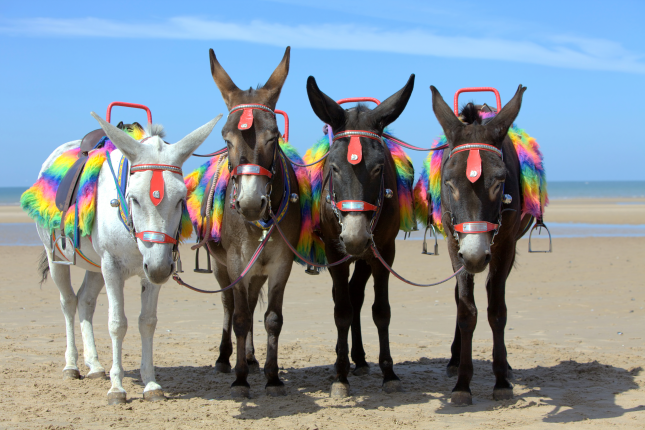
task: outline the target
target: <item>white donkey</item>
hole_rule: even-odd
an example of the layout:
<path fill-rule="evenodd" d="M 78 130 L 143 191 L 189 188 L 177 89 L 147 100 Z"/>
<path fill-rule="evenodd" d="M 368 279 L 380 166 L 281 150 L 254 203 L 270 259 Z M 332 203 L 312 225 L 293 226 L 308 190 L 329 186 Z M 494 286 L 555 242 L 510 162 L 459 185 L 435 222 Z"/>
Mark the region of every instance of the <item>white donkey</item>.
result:
<path fill-rule="evenodd" d="M 60 291 L 61 306 L 66 320 L 67 344 L 64 378 L 80 378 L 77 363 L 78 355 L 74 338 L 74 317 L 78 305 L 84 348 L 84 360 L 89 369 L 88 378 L 105 378 L 105 371 L 98 359 L 93 333 L 92 320 L 98 295 L 105 282 L 109 303 L 109 331 L 112 339 L 113 363 L 110 373 L 112 387 L 108 393 L 108 404 L 126 403 L 126 392 L 123 387 L 122 345 L 127 329 L 127 321 L 124 310 L 124 281 L 135 275 L 141 276 L 142 304 L 139 325 L 142 343 L 141 377 L 145 385 L 144 400 L 160 400 L 165 397 L 160 385 L 156 383 L 153 359 L 153 337 L 157 321 L 157 302 L 161 285 L 169 279 L 175 265 L 172 242 L 177 236 L 187 191 L 181 172 L 182 165 L 208 136 L 222 115 L 194 131 L 173 146 L 162 141 L 162 132 L 160 128 L 155 132 L 150 126 L 141 142 L 92 113 L 116 148 L 110 155 L 115 172 L 123 154 L 132 166 L 124 198 L 130 211 L 132 232 L 119 220 L 118 209 L 112 206 L 120 197 L 107 160 L 100 170 L 97 192 L 96 214 L 90 239 L 82 237 L 80 247 L 85 257 L 97 265 L 93 265 L 78 257 L 76 265 L 87 271 L 77 296 L 72 289 L 69 266 L 54 263 L 49 230 L 38 227 L 38 233 L 44 245 L 52 277 Z M 61 153 L 81 145 L 79 140 L 64 144 L 56 149 L 43 164 L 39 177 Z M 73 246 L 67 246 L 63 253 L 67 260 L 73 259 Z M 59 245 L 56 249 L 56 260 L 61 260 L 60 249 Z"/>

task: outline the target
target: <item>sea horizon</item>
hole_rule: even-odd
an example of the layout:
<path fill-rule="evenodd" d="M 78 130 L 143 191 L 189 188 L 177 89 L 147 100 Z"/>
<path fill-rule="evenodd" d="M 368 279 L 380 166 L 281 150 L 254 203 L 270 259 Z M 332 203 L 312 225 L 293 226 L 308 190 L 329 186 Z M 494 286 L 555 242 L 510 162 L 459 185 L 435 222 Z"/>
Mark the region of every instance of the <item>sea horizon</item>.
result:
<path fill-rule="evenodd" d="M 551 200 L 589 198 L 645 198 L 645 180 L 642 181 L 550 181 L 548 184 L 548 195 Z M 14 206 L 19 205 L 20 197 L 29 187 L 0 187 L 0 205 L 5 206 Z"/>

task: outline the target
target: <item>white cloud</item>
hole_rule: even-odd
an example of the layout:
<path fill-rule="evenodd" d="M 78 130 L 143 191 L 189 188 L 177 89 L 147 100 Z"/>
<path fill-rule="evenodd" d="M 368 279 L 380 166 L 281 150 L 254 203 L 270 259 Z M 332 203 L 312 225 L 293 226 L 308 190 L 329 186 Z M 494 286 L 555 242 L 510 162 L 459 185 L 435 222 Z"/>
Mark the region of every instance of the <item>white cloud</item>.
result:
<path fill-rule="evenodd" d="M 400 30 L 386 30 L 366 26 L 325 24 L 292 26 L 258 21 L 247 23 L 230 23 L 194 17 L 175 17 L 167 20 L 144 23 L 140 22 L 132 23 L 94 18 L 70 19 L 37 18 L 6 21 L 0 25 L 0 33 L 12 35 L 37 37 L 48 36 L 204 40 L 235 40 L 283 47 L 289 45 L 299 48 L 368 51 L 444 57 L 495 60 L 525 63 L 565 68 L 612 71 L 645 74 L 645 63 L 642 56 L 629 51 L 614 41 L 568 36 L 554 36 L 546 41 L 537 41 L 484 37 L 449 36 L 421 29 Z"/>

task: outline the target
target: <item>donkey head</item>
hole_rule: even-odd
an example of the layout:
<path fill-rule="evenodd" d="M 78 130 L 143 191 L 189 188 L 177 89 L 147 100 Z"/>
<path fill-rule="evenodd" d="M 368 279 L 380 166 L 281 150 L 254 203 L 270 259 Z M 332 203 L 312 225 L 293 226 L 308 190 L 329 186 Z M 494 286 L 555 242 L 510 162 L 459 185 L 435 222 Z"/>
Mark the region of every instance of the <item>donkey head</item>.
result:
<path fill-rule="evenodd" d="M 280 135 L 275 116 L 272 112 L 260 109 L 246 110 L 240 109 L 230 114 L 222 130 L 222 135 L 228 147 L 229 168 L 237 190 L 235 205 L 238 212 L 248 221 L 256 221 L 263 217 L 268 204 L 270 183 L 270 177 L 263 175 L 247 174 L 236 177 L 237 166 L 252 164 L 263 168 L 272 173 L 277 164 L 277 146 Z M 210 62 L 212 76 L 220 91 L 229 111 L 240 105 L 262 105 L 274 110 L 289 71 L 290 47 L 287 47 L 283 59 L 264 86 L 244 91 L 238 88 L 218 61 L 213 50 L 210 50 Z M 251 126 L 243 127 L 240 117 L 248 112 L 251 116 Z"/>
<path fill-rule="evenodd" d="M 160 233 L 174 239 L 177 238 L 184 204 L 187 192 L 181 172 L 177 173 L 169 171 L 156 172 L 147 170 L 133 172 L 129 178 L 126 196 L 135 232 L 149 232 Z M 191 133 L 175 144 L 168 145 L 162 140 L 163 134 L 158 127 L 151 127 L 141 142 L 134 139 L 125 132 L 105 121 L 92 111 L 92 116 L 97 120 L 111 141 L 126 157 L 132 166 L 141 165 L 163 165 L 180 167 L 204 141 L 222 116 L 222 114 Z M 159 243 L 137 240 L 137 245 L 143 257 L 143 268 L 146 275 L 151 282 L 158 284 L 166 282 L 172 272 L 173 261 L 173 245 L 169 243 Z M 158 174 L 156 181 L 160 180 L 156 186 L 159 192 L 151 190 L 153 174 Z"/>
<path fill-rule="evenodd" d="M 360 136 L 361 159 L 353 165 L 348 157 L 350 142 L 350 137 L 343 137 L 331 144 L 327 164 L 330 180 L 333 184 L 333 197 L 336 202 L 348 200 L 365 202 L 377 206 L 386 160 L 386 151 L 382 141 Z M 359 130 L 381 135 L 386 126 L 395 121 L 404 110 L 413 90 L 415 76 L 411 75 L 406 85 L 399 91 L 372 110 L 361 104 L 354 108 L 346 110 L 319 89 L 314 78 L 310 76 L 307 82 L 308 97 L 312 107 L 317 116 L 332 127 L 334 135 L 350 130 Z M 371 220 L 375 211 L 345 212 L 339 209 L 338 214 L 341 223 L 340 244 L 349 255 L 360 255 L 367 251 L 371 242 Z"/>
<path fill-rule="evenodd" d="M 467 177 L 473 170 L 466 171 L 470 156 L 469 151 L 457 152 L 448 158 L 444 157 L 442 171 L 442 204 L 445 212 L 449 211 L 452 217 L 451 228 L 454 232 L 455 225 L 466 222 L 483 221 L 495 224 L 499 223 L 501 204 L 507 172 L 502 157 L 492 151 L 480 150 L 480 175 L 474 182 Z M 511 126 L 519 113 L 523 94 L 526 88 L 520 85 L 515 95 L 493 119 L 483 125 L 476 108 L 470 103 L 460 112 L 466 123 L 461 122 L 444 100 L 436 88 L 431 86 L 434 113 L 443 129 L 451 151 L 458 146 L 471 143 L 491 145 L 501 151 L 503 142 Z M 491 258 L 491 243 L 494 231 L 483 233 L 465 233 L 457 232 L 459 249 L 458 258 L 468 272 L 479 273 L 485 269 Z"/>

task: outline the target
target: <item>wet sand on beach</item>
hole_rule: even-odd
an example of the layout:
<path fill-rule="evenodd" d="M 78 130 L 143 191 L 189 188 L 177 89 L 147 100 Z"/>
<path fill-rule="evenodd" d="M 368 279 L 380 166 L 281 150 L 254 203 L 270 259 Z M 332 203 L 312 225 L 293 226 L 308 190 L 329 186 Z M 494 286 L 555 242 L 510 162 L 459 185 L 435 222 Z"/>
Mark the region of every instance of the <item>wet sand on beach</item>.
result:
<path fill-rule="evenodd" d="M 499 402 L 492 400 L 493 376 L 491 366 L 492 335 L 487 320 L 484 275 L 477 275 L 475 289 L 479 315 L 473 343 L 474 375 L 471 386 L 475 405 L 455 408 L 449 401 L 455 379 L 445 375 L 455 324 L 454 282 L 431 288 L 416 288 L 390 278 L 391 309 L 390 344 L 395 367 L 406 391 L 389 395 L 382 392 L 378 356 L 378 339 L 371 315 L 373 293 L 369 282 L 362 314 L 363 337 L 371 374 L 363 377 L 350 376 L 351 398 L 331 399 L 328 394 L 333 375 L 335 335 L 330 275 L 308 276 L 300 266 L 295 266 L 285 292 L 284 325 L 280 339 L 279 366 L 289 394 L 282 399 L 265 396 L 263 373 L 250 375 L 252 398 L 244 401 L 232 400 L 229 388 L 235 374 L 214 374 L 213 366 L 218 353 L 223 314 L 219 296 L 198 294 L 170 282 L 163 286 L 159 302 L 155 349 L 158 380 L 169 400 L 158 403 L 143 402 L 139 371 L 141 348 L 137 324 L 140 307 L 140 286 L 135 278 L 126 281 L 125 297 L 129 328 L 124 344 L 125 386 L 130 402 L 116 407 L 107 405 L 108 380 L 63 381 L 65 330 L 56 287 L 50 278 L 41 288 L 36 270 L 40 247 L 0 247 L 0 276 L 3 292 L 0 310 L 0 429 L 72 429 L 137 428 L 164 429 L 215 428 L 246 429 L 364 429 L 417 428 L 421 429 L 538 428 L 642 428 L 645 415 L 645 266 L 645 238 L 554 238 L 553 254 L 528 254 L 526 239 L 519 241 L 517 264 L 507 283 L 508 320 L 506 338 L 509 362 L 514 369 L 514 400 Z M 643 224 L 645 204 L 623 205 L 601 201 L 555 201 L 547 212 L 547 221 L 567 222 Z M 439 241 L 440 256 L 422 256 L 420 241 L 397 241 L 396 270 L 417 283 L 443 279 L 451 271 L 444 241 Z M 107 328 L 107 298 L 104 290 L 99 297 L 94 323 L 99 358 L 106 370 L 112 365 L 111 344 Z M 206 288 L 217 288 L 212 276 L 192 273 L 193 254 L 183 246 L 185 281 Z M 265 306 L 259 305 L 254 315 L 256 356 L 263 365 L 266 352 L 266 334 L 262 322 Z M 88 372 L 82 361 L 82 342 L 77 318 L 76 336 L 81 374 Z M 73 284 L 78 289 L 83 272 L 72 268 Z M 0 220 L 8 219 L 12 210 L 0 207 Z M 597 209 L 576 210 L 577 206 Z"/>

